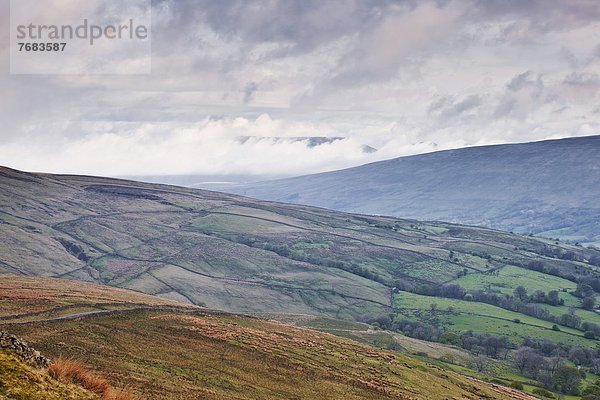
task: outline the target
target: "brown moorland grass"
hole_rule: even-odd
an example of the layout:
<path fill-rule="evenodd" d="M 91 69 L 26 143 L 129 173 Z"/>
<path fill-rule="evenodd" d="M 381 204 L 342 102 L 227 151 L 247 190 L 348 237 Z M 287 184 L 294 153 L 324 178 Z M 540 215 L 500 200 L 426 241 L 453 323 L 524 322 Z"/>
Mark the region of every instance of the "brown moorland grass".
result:
<path fill-rule="evenodd" d="M 77 281 L 44 277 L 29 277 L 0 274 L 0 323 L 7 322 L 20 322 L 52 318 L 75 313 L 102 310 L 134 308 L 141 306 L 155 306 L 196 308 L 198 307 L 134 291 Z"/>
<path fill-rule="evenodd" d="M 61 354 L 93 364 L 95 372 L 116 386 L 131 388 L 132 392 L 148 398 L 185 400 L 199 398 L 210 400 L 223 399 L 249 400 L 260 399 L 331 399 L 360 400 L 418 399 L 422 400 L 475 399 L 533 399 L 526 395 L 480 382 L 403 355 L 380 350 L 328 334 L 248 317 L 199 311 L 194 313 L 141 310 L 92 316 L 78 319 L 14 325 L 9 328 L 53 358 Z"/>
<path fill-rule="evenodd" d="M 97 394 L 103 396 L 108 393 L 110 386 L 106 380 L 91 373 L 85 368 L 83 364 L 77 361 L 63 358 L 59 358 L 51 364 L 48 370 L 51 376 L 62 381 L 76 383 Z"/>
<path fill-rule="evenodd" d="M 98 395 L 78 385 L 71 382 L 63 382 L 56 379 L 49 375 L 45 370 L 34 368 L 18 359 L 14 353 L 4 350 L 0 350 L 0 400 L 11 400 L 15 399 L 24 400 L 97 400 L 101 398 Z"/>
<path fill-rule="evenodd" d="M 59 357 L 49 366 L 48 371 L 51 376 L 59 381 L 77 384 L 90 391 L 100 396 L 104 400 L 131 400 L 138 399 L 129 392 L 121 389 L 117 390 L 111 388 L 110 383 L 105 379 L 98 376 L 91 372 L 80 362 L 75 360 Z"/>

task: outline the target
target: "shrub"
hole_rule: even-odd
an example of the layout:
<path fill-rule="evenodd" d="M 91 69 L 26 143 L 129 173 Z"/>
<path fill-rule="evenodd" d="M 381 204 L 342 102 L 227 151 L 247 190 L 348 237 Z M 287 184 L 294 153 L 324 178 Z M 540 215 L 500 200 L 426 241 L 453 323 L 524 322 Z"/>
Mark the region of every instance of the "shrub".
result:
<path fill-rule="evenodd" d="M 518 381 L 511 381 L 508 386 L 515 389 L 522 390 L 523 390 L 524 387 L 522 382 Z"/>
<path fill-rule="evenodd" d="M 440 357 L 439 358 L 440 361 L 445 362 L 451 364 L 455 364 L 456 360 L 453 354 L 445 354 Z"/>
<path fill-rule="evenodd" d="M 587 331 L 584 333 L 584 337 L 588 339 L 595 339 L 596 336 L 595 336 L 594 332 L 590 331 Z"/>
<path fill-rule="evenodd" d="M 85 369 L 85 367 L 80 363 L 76 361 L 59 358 L 49 366 L 49 372 L 51 376 L 58 380 L 75 383 L 80 385 L 93 392 L 100 395 L 104 395 L 109 391 L 110 387 L 107 381 L 94 375 Z"/>
<path fill-rule="evenodd" d="M 554 399 L 556 398 L 554 394 L 554 393 L 542 388 L 536 388 L 531 392 L 535 395 L 546 398 L 550 399 Z"/>
<path fill-rule="evenodd" d="M 457 346 L 461 346 L 461 340 L 460 336 L 454 333 L 450 332 L 444 332 L 444 333 L 440 335 L 439 339 L 440 343 L 452 345 Z"/>
<path fill-rule="evenodd" d="M 600 400 L 600 397 L 592 394 L 588 394 L 590 395 L 585 395 L 580 399 L 583 400 Z"/>
<path fill-rule="evenodd" d="M 596 385 L 589 385 L 582 391 L 582 395 L 593 395 L 599 397 L 600 397 L 600 386 Z"/>

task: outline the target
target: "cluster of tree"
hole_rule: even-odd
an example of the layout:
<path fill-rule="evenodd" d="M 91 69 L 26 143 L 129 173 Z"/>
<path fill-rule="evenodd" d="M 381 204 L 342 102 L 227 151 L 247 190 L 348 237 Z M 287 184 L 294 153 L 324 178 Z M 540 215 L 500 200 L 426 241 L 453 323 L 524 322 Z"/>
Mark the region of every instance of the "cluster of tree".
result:
<path fill-rule="evenodd" d="M 557 390 L 563 393 L 570 394 L 579 394 L 579 388 L 582 377 L 579 370 L 571 366 L 565 365 L 565 359 L 559 355 L 555 355 L 547 357 L 543 356 L 534 348 L 523 346 L 518 349 L 514 352 L 513 361 L 515 366 L 523 376 L 539 381 L 545 388 Z"/>
<path fill-rule="evenodd" d="M 463 299 L 468 292 L 461 286 L 457 284 L 442 284 L 437 289 L 433 289 L 435 293 L 434 294 L 435 296 L 442 297 L 458 299 Z"/>
<path fill-rule="evenodd" d="M 553 306 L 564 305 L 564 300 L 560 298 L 558 290 L 552 290 L 547 293 L 540 290 L 536 290 L 535 292 L 530 295 L 528 295 L 526 288 L 522 286 L 518 286 L 514 291 L 513 295 L 514 299 L 519 301 L 523 303 L 543 303 L 548 304 Z"/>
<path fill-rule="evenodd" d="M 579 394 L 579 384 L 584 376 L 582 372 L 586 369 L 594 374 L 600 374 L 600 349 L 591 349 L 579 346 L 571 346 L 564 344 L 556 344 L 546 339 L 538 340 L 527 338 L 519 348 L 514 352 L 513 359 L 514 364 L 521 374 L 527 377 L 538 380 L 544 387 L 568 394 Z M 567 360 L 573 363 L 577 368 L 566 365 Z"/>
<path fill-rule="evenodd" d="M 590 269 L 575 266 L 575 272 L 571 271 L 564 271 L 554 266 L 548 268 L 542 260 L 536 260 L 520 266 L 522 267 L 531 270 L 555 276 L 580 284 L 585 284 L 591 287 L 595 292 L 600 293 L 600 278 L 596 272 Z M 600 256 L 592 256 L 587 262 L 592 265 L 600 266 L 600 262 L 597 261 Z"/>
<path fill-rule="evenodd" d="M 563 343 L 557 344 L 552 342 L 547 339 L 539 339 L 525 338 L 521 348 L 528 348 L 533 350 L 538 354 L 545 357 L 559 357 L 570 361 L 579 366 L 590 368 L 591 372 L 595 374 L 600 373 L 600 349 L 591 349 L 579 346 L 573 346 Z"/>
<path fill-rule="evenodd" d="M 379 315 L 364 315 L 360 320 L 384 329 L 394 331 L 400 332 L 407 336 L 423 340 L 443 343 L 461 347 L 477 355 L 485 355 L 495 358 L 502 357 L 506 358 L 507 353 L 511 348 L 511 344 L 507 336 L 475 333 L 471 331 L 464 332 L 460 334 L 445 331 L 444 329 L 433 324 L 403 318 L 399 318 L 394 314 L 381 314 Z M 436 308 L 432 303 L 432 309 Z"/>
<path fill-rule="evenodd" d="M 507 336 L 486 334 L 475 333 L 471 331 L 467 331 L 460 334 L 461 347 L 473 353 L 477 356 L 483 354 L 493 358 L 500 358 L 498 357 L 506 358 L 512 346 Z"/>
<path fill-rule="evenodd" d="M 585 376 L 583 372 L 587 370 L 595 375 L 600 374 L 600 349 L 591 349 L 579 346 L 570 346 L 563 343 L 559 345 L 546 339 L 528 339 L 524 340 L 522 345 L 513 353 L 513 363 L 522 375 L 538 380 L 545 388 L 556 390 L 568 394 L 580 394 L 580 382 Z M 587 396 L 600 395 L 593 386 L 597 386 L 600 390 L 600 385 L 589 385 L 581 394 Z M 576 367 L 566 365 L 567 360 L 573 363 Z M 592 400 L 592 397 L 587 397 Z"/>
<path fill-rule="evenodd" d="M 518 312 L 526 315 L 583 331 L 589 331 L 584 328 L 580 317 L 576 315 L 574 309 L 570 309 L 568 313 L 563 314 L 559 316 L 554 315 L 547 310 L 537 305 L 539 303 L 548 304 L 554 306 L 564 305 L 564 300 L 560 296 L 558 290 L 552 290 L 546 293 L 540 290 L 536 290 L 533 294 L 529 295 L 526 288 L 522 286 L 516 288 L 512 296 L 510 295 L 480 290 L 468 291 L 458 284 L 444 284 L 437 287 L 427 288 L 427 294 L 433 296 L 467 300 L 489 304 L 512 311 Z M 586 284 L 580 283 L 573 294 L 577 293 L 578 297 L 582 297 L 582 307 L 586 309 L 591 310 L 595 308 L 596 301 L 593 288 Z M 595 334 L 594 337 L 599 336 Z"/>
<path fill-rule="evenodd" d="M 600 294 L 600 279 L 597 277 L 591 277 L 585 276 L 587 277 L 581 277 L 578 282 L 578 283 L 587 285 L 592 288 L 595 292 L 599 292 Z M 584 287 L 579 290 L 588 290 L 588 289 Z"/>
<path fill-rule="evenodd" d="M 510 341 L 507 336 L 477 333 L 470 331 L 457 333 L 447 331 L 433 324 L 401 318 L 393 314 L 382 314 L 374 316 L 363 316 L 363 321 L 385 329 L 401 332 L 407 336 L 423 340 L 434 341 L 463 348 L 474 355 L 473 367 L 480 371 L 484 371 L 487 363 L 485 357 L 512 359 L 515 367 L 524 376 L 536 380 L 545 388 L 567 394 L 582 394 L 588 396 L 583 398 L 594 400 L 591 385 L 581 393 L 581 381 L 585 376 L 583 371 L 587 370 L 595 374 L 600 374 L 600 349 L 593 350 L 585 347 L 568 345 L 563 343 L 557 344 L 547 339 L 536 339 L 526 338 L 520 347 L 516 348 Z M 596 336 L 600 336 L 600 326 L 585 321 L 581 326 Z M 436 312 L 436 308 L 432 303 L 432 310 Z"/>
<path fill-rule="evenodd" d="M 567 394 L 580 394 L 580 384 L 584 376 L 583 371 L 587 370 L 595 374 L 600 374 L 600 349 L 593 350 L 585 347 L 568 345 L 563 343 L 557 344 L 547 339 L 538 339 L 526 338 L 520 347 L 516 348 L 510 341 L 507 336 L 478 333 L 471 331 L 457 333 L 447 331 L 433 324 L 401 318 L 393 314 L 383 314 L 374 316 L 363 316 L 361 320 L 384 329 L 401 332 L 407 336 L 423 340 L 434 341 L 463 348 L 474 355 L 474 368 L 480 371 L 485 371 L 486 361 L 484 356 L 507 359 L 511 356 L 515 367 L 524 376 L 538 381 L 544 388 L 558 391 Z M 581 325 L 588 331 L 600 337 L 600 326 L 586 322 Z M 578 367 L 569 366 L 567 362 L 571 363 Z M 432 304 L 432 310 L 436 309 Z"/>
<path fill-rule="evenodd" d="M 596 382 L 585 387 L 581 393 L 582 397 L 582 400 L 600 400 L 600 381 L 597 380 Z"/>
<path fill-rule="evenodd" d="M 401 332 L 407 336 L 423 340 L 437 342 L 443 332 L 443 329 L 433 324 L 401 318 L 394 314 L 382 314 L 378 315 L 365 315 L 360 318 L 361 321 L 387 330 Z"/>
<path fill-rule="evenodd" d="M 578 261 L 582 262 L 586 260 L 583 255 L 571 250 L 565 250 L 558 247 L 544 246 L 538 253 L 552 258 L 572 261 Z"/>

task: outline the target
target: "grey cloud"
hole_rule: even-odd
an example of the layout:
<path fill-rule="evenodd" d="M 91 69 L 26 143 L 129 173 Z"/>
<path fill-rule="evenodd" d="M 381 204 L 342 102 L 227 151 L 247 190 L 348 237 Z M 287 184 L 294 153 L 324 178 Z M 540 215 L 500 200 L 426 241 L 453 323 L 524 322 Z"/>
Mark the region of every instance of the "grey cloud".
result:
<path fill-rule="evenodd" d="M 248 104 L 253 98 L 254 94 L 258 88 L 258 84 L 255 82 L 250 82 L 244 87 L 243 92 L 243 100 L 244 104 Z"/>
<path fill-rule="evenodd" d="M 256 1 L 236 0 L 223 0 L 219 1 L 207 0 L 162 0 L 153 2 L 156 9 L 165 8 L 170 10 L 172 18 L 162 33 L 162 37 L 181 41 L 183 36 L 191 46 L 202 44 L 202 37 L 195 36 L 194 32 L 198 25 L 204 23 L 225 40 L 229 41 L 240 40 L 249 45 L 260 43 L 270 43 L 279 42 L 285 44 L 285 51 L 278 49 L 274 54 L 280 56 L 296 52 L 306 52 L 345 35 L 351 34 L 378 23 L 386 7 L 390 4 L 400 2 L 385 0 L 342 0 L 322 1 L 318 0 L 286 1 L 260 0 Z"/>
<path fill-rule="evenodd" d="M 565 77 L 561 83 L 555 90 L 557 96 L 561 96 L 563 98 L 568 98 L 571 102 L 575 102 L 585 104 L 592 102 L 597 94 L 600 93 L 600 77 L 597 73 L 587 72 L 572 72 L 565 76 Z"/>
<path fill-rule="evenodd" d="M 569 109 L 571 107 L 566 106 L 562 106 L 564 107 L 561 107 L 552 111 L 552 113 L 556 114 L 560 114 Z"/>
<path fill-rule="evenodd" d="M 480 95 L 470 95 L 458 101 L 451 97 L 443 97 L 431 103 L 428 109 L 428 114 L 436 116 L 443 120 L 454 118 L 462 115 L 468 111 L 479 107 L 482 103 L 482 99 Z"/>
<path fill-rule="evenodd" d="M 545 91 L 545 86 L 542 75 L 531 71 L 527 71 L 516 75 L 506 84 L 506 89 L 504 93 L 500 98 L 495 109 L 492 114 L 494 118 L 505 118 L 509 117 L 522 120 L 547 100 L 543 95 Z"/>
<path fill-rule="evenodd" d="M 532 71 L 528 71 L 514 76 L 513 78 L 506 86 L 508 90 L 515 92 L 527 87 L 534 88 L 541 91 L 544 87 L 544 85 L 541 74 L 536 74 Z"/>
<path fill-rule="evenodd" d="M 600 76 L 596 73 L 576 72 L 572 72 L 564 78 L 563 83 L 568 85 L 583 86 L 596 86 L 600 85 Z"/>
<path fill-rule="evenodd" d="M 510 17 L 511 18 L 526 18 L 530 20 L 537 26 L 546 30 L 559 30 L 584 24 L 597 22 L 600 17 L 600 9 L 596 0 L 571 0 L 567 1 L 559 0 L 476 0 L 471 10 L 472 14 L 492 18 Z"/>
<path fill-rule="evenodd" d="M 504 97 L 499 103 L 493 113 L 493 118 L 504 118 L 511 115 L 516 109 L 517 103 L 515 99 L 508 97 Z"/>

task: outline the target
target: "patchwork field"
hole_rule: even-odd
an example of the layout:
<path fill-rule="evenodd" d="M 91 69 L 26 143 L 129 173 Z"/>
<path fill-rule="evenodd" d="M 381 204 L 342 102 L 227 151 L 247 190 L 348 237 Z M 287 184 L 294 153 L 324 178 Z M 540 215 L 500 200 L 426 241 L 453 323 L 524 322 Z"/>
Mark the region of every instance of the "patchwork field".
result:
<path fill-rule="evenodd" d="M 356 320 L 366 314 L 375 315 L 392 311 L 392 288 L 396 286 L 433 287 L 467 274 L 466 279 L 513 266 L 525 266 L 532 261 L 542 261 L 548 270 L 557 270 L 562 276 L 575 275 L 596 276 L 599 268 L 591 262 L 600 252 L 566 244 L 487 229 L 436 222 L 421 222 L 388 217 L 353 215 L 316 208 L 259 201 L 234 195 L 169 186 L 95 177 L 30 174 L 0 167 L 0 273 L 59 277 L 93 282 L 140 291 L 165 298 L 228 311 L 245 313 L 270 312 L 322 315 L 339 319 Z M 562 254 L 573 255 L 567 259 Z"/>
<path fill-rule="evenodd" d="M 597 344 L 596 340 L 584 338 L 583 332 L 566 327 L 560 327 L 560 332 L 552 329 L 553 323 L 486 304 L 461 300 L 440 298 L 402 292 L 395 295 L 395 312 L 407 318 L 434 323 L 456 332 L 471 330 L 477 332 L 508 336 L 515 344 L 519 344 L 525 337 L 538 338 L 547 338 L 557 343 L 575 344 L 595 348 Z M 432 310 L 432 304 L 437 304 L 436 309 Z"/>

